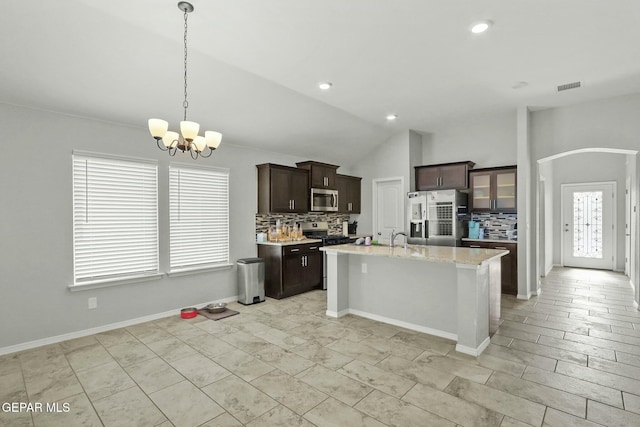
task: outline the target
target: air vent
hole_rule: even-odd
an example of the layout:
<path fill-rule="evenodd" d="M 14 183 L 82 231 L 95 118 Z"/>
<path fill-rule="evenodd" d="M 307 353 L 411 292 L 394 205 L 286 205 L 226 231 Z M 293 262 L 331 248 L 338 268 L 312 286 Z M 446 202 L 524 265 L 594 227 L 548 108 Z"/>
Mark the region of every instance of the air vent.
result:
<path fill-rule="evenodd" d="M 572 89 L 580 88 L 581 86 L 581 82 L 577 81 L 579 82 L 575 82 L 561 85 L 557 86 L 557 91 L 559 92 Z"/>

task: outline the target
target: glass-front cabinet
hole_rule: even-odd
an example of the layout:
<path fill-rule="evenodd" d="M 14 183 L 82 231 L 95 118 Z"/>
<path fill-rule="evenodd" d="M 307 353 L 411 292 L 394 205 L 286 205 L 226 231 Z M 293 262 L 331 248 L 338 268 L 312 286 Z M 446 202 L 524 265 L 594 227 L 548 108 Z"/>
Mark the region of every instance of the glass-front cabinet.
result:
<path fill-rule="evenodd" d="M 477 169 L 469 171 L 471 200 L 471 210 L 477 212 L 490 212 L 513 213 L 517 212 L 517 185 L 516 181 L 517 171 L 516 167 L 507 167 L 505 168 Z"/>

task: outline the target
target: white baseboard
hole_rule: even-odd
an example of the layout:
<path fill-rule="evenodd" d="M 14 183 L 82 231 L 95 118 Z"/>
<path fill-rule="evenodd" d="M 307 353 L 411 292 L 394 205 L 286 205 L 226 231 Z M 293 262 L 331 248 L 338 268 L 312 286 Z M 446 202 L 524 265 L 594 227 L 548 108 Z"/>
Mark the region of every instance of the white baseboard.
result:
<path fill-rule="evenodd" d="M 6 347 L 0 348 L 0 355 L 3 355 L 61 342 L 73 339 L 81 338 L 87 336 L 125 327 L 156 320 L 167 317 L 176 315 L 180 315 L 180 308 L 163 312 L 118 322 L 83 330 L 41 339 L 36 340 L 14 345 Z M 195 304 L 192 306 L 205 306 L 208 304 L 216 302 L 236 302 L 238 297 L 234 296 L 218 300 L 199 304 Z"/>
<path fill-rule="evenodd" d="M 456 341 L 458 340 L 457 334 L 455 334 L 411 323 L 389 318 L 382 316 L 354 309 L 347 309 L 348 313 L 389 324 L 424 333 Z"/>
<path fill-rule="evenodd" d="M 349 309 L 348 309 L 337 312 L 328 310 L 327 310 L 325 314 L 330 317 L 337 318 L 339 318 L 349 314 Z"/>
<path fill-rule="evenodd" d="M 517 299 L 524 300 L 529 300 L 531 298 L 531 294 L 517 294 Z"/>
<path fill-rule="evenodd" d="M 483 352 L 490 343 L 490 338 L 488 337 L 476 348 L 469 347 L 457 344 L 455 350 L 462 353 L 477 357 Z"/>

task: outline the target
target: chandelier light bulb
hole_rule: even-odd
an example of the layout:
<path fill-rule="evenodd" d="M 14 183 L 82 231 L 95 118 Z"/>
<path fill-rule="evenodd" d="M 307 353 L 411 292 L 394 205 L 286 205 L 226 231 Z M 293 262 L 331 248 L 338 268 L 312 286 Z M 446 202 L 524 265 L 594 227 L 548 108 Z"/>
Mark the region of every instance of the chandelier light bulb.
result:
<path fill-rule="evenodd" d="M 212 149 L 214 150 L 217 149 L 221 142 L 222 136 L 222 134 L 218 132 L 212 131 L 206 131 L 205 134 L 206 145 Z"/>
<path fill-rule="evenodd" d="M 205 139 L 205 137 L 201 136 L 197 136 L 193 141 L 198 152 L 202 152 L 207 146 Z"/>
<path fill-rule="evenodd" d="M 168 129 L 168 122 L 164 120 L 160 119 L 149 119 L 148 124 L 149 129 L 152 136 L 157 139 L 159 138 L 163 138 L 166 133 Z"/>
<path fill-rule="evenodd" d="M 191 142 L 198 136 L 199 128 L 200 125 L 198 123 L 190 121 L 180 121 L 180 129 L 182 136 L 186 141 Z"/>
<path fill-rule="evenodd" d="M 179 141 L 179 134 L 176 132 L 171 131 L 167 131 L 162 139 L 164 145 L 169 148 L 177 146 L 177 144 Z"/>

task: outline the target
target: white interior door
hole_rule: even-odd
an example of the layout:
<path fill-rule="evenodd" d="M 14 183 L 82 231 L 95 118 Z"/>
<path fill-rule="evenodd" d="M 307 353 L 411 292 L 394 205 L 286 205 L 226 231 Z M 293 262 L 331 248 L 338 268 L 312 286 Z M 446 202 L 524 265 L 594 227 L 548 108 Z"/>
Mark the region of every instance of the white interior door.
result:
<path fill-rule="evenodd" d="M 374 238 L 383 243 L 389 243 L 389 238 L 392 230 L 401 231 L 405 231 L 404 219 L 405 199 L 403 178 L 391 178 L 387 179 L 378 179 L 373 181 L 373 191 L 374 197 L 373 204 L 374 216 L 373 214 Z"/>
<path fill-rule="evenodd" d="M 563 251 L 563 266 L 576 267 L 614 270 L 614 216 L 615 202 L 614 183 L 588 183 L 586 184 L 568 184 L 562 185 L 563 239 L 562 243 Z"/>

